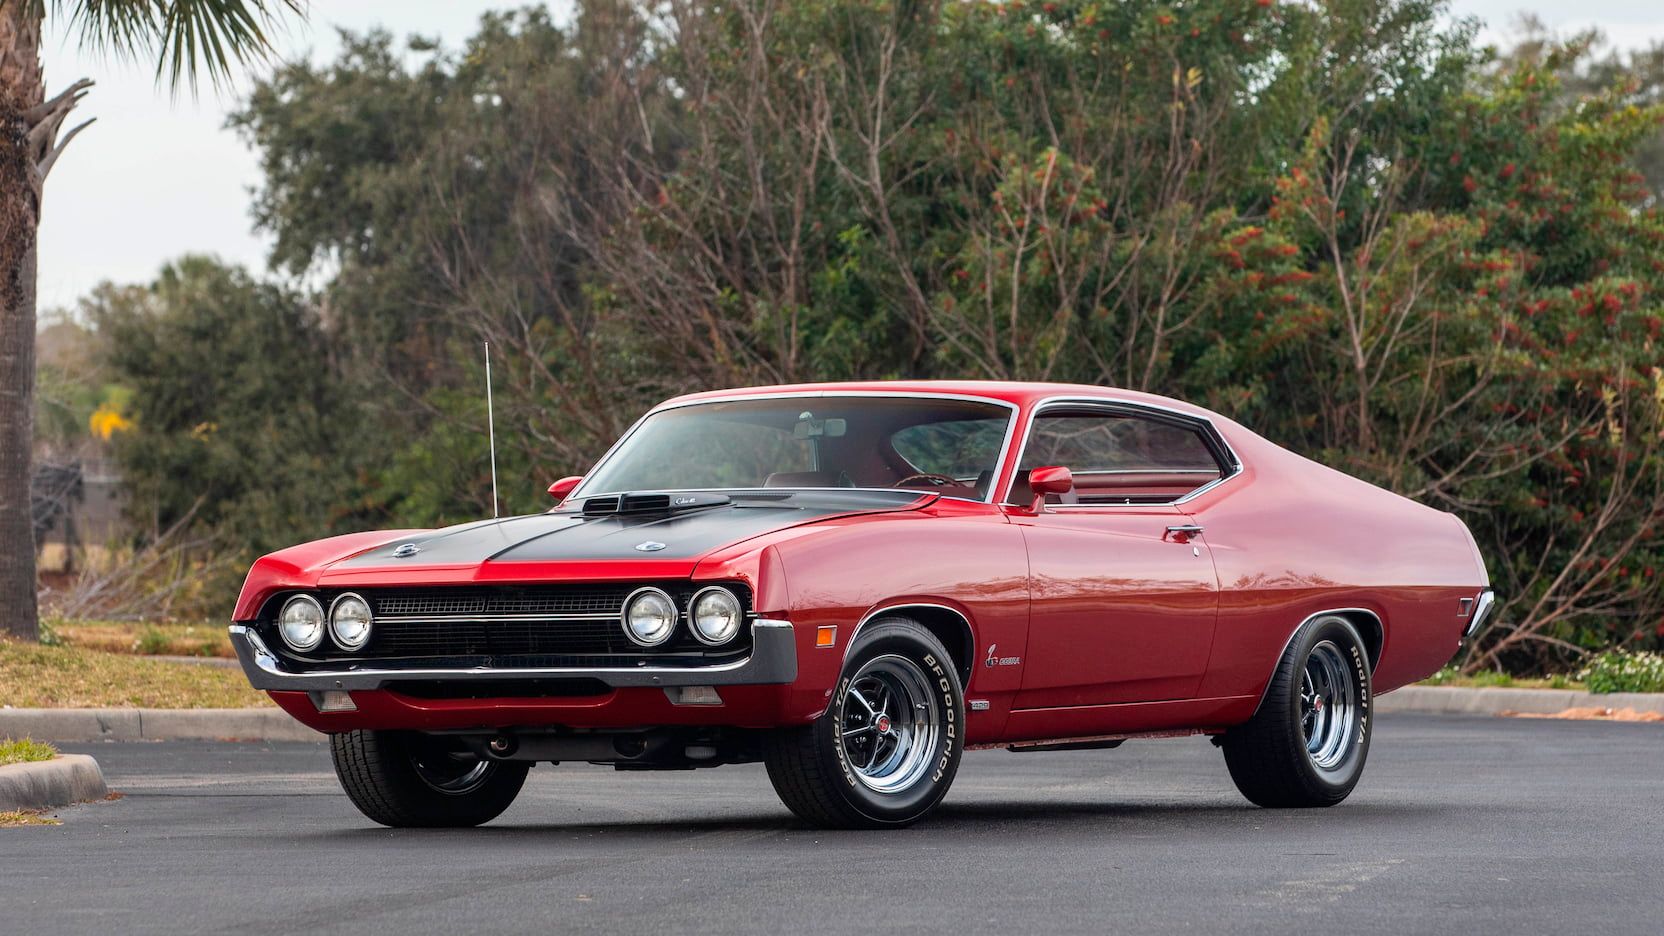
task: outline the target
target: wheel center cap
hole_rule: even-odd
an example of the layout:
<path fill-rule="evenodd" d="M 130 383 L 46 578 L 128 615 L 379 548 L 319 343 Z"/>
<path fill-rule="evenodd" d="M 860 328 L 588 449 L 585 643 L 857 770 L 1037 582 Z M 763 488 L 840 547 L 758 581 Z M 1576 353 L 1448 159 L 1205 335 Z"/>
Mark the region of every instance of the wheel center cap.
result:
<path fill-rule="evenodd" d="M 1313 700 L 1313 708 L 1314 712 L 1321 712 L 1324 706 L 1324 698 L 1321 696 L 1316 696 Z"/>
<path fill-rule="evenodd" d="M 891 729 L 891 718 L 886 714 L 880 714 L 875 722 L 875 726 L 880 733 L 888 733 Z"/>

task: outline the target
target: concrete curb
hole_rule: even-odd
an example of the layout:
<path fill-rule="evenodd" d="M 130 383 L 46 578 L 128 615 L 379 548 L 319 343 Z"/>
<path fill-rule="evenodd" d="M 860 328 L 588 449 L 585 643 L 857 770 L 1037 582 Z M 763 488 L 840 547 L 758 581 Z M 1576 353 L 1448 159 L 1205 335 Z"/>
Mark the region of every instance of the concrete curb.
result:
<path fill-rule="evenodd" d="M 263 709 L 8 709 L 0 710 L 0 737 L 28 737 L 51 742 L 175 740 L 322 741 L 325 736 L 308 728 L 277 708 Z"/>
<path fill-rule="evenodd" d="M 1445 687 L 1440 686 L 1408 686 L 1377 697 L 1373 706 L 1377 712 L 1389 713 L 1394 711 L 1474 715 L 1497 715 L 1507 712 L 1547 715 L 1556 714 L 1572 708 L 1632 709 L 1638 712 L 1664 713 L 1664 693 L 1633 693 L 1595 694 L 1572 690 Z"/>
<path fill-rule="evenodd" d="M 109 794 L 100 768 L 92 756 L 67 754 L 49 760 L 0 766 L 0 811 L 39 810 L 85 801 L 102 799 Z"/>

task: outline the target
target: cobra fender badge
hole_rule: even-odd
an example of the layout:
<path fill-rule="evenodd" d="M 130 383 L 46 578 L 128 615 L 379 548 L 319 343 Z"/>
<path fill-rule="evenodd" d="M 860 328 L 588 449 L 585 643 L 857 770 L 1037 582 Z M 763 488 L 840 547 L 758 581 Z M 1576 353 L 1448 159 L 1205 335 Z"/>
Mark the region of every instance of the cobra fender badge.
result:
<path fill-rule="evenodd" d="M 635 550 L 645 552 L 653 552 L 662 550 L 666 548 L 666 544 L 661 542 L 653 541 L 647 541 L 634 546 Z"/>
<path fill-rule="evenodd" d="M 1006 666 L 1019 665 L 1022 658 L 1015 656 L 1001 657 L 997 656 L 997 644 L 991 644 L 984 662 L 985 667 L 990 668 L 997 666 Z"/>
<path fill-rule="evenodd" d="M 415 555 L 420 551 L 420 547 L 413 543 L 406 543 L 397 547 L 392 554 L 394 558 L 407 558 Z"/>

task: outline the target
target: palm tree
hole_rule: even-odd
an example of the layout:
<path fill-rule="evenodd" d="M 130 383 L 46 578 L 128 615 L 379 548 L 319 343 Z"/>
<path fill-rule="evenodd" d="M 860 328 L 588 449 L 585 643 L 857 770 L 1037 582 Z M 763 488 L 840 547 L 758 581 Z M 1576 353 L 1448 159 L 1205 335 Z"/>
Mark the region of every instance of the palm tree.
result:
<path fill-rule="evenodd" d="M 194 82 L 201 68 L 217 84 L 229 77 L 234 66 L 267 57 L 272 49 L 266 33 L 284 11 L 304 16 L 304 0 L 0 0 L 0 631 L 33 640 L 38 636 L 35 557 L 30 502 L 37 266 L 36 245 L 45 180 L 64 148 L 91 120 L 63 132 L 64 123 L 93 82 L 82 78 L 48 99 L 39 54 L 43 23 L 62 20 L 87 44 L 113 53 L 156 59 L 158 79 L 175 88 Z"/>

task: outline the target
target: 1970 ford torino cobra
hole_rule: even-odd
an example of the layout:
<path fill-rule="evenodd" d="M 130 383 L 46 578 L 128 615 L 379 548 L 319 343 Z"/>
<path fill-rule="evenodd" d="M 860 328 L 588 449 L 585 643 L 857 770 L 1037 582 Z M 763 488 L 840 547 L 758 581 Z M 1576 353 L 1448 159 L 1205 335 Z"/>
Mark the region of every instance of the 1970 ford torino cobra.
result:
<path fill-rule="evenodd" d="M 761 761 L 785 805 L 807 822 L 832 827 L 894 827 L 917 821 L 943 799 L 967 747 L 1036 751 L 1115 746 L 1130 738 L 1211 734 L 1246 799 L 1267 808 L 1335 805 L 1358 783 L 1372 739 L 1372 696 L 1433 674 L 1494 606 L 1484 562 L 1462 521 L 1294 455 L 1220 415 L 1172 399 L 1096 387 L 976 382 L 809 385 L 703 393 L 674 399 L 647 413 L 585 476 L 555 482 L 550 512 L 437 529 L 356 533 L 296 546 L 257 560 L 236 604 L 232 638 L 250 681 L 301 722 L 327 734 L 345 792 L 370 819 L 392 826 L 473 826 L 503 812 L 536 762 L 582 761 L 629 770 L 681 769 Z"/>

